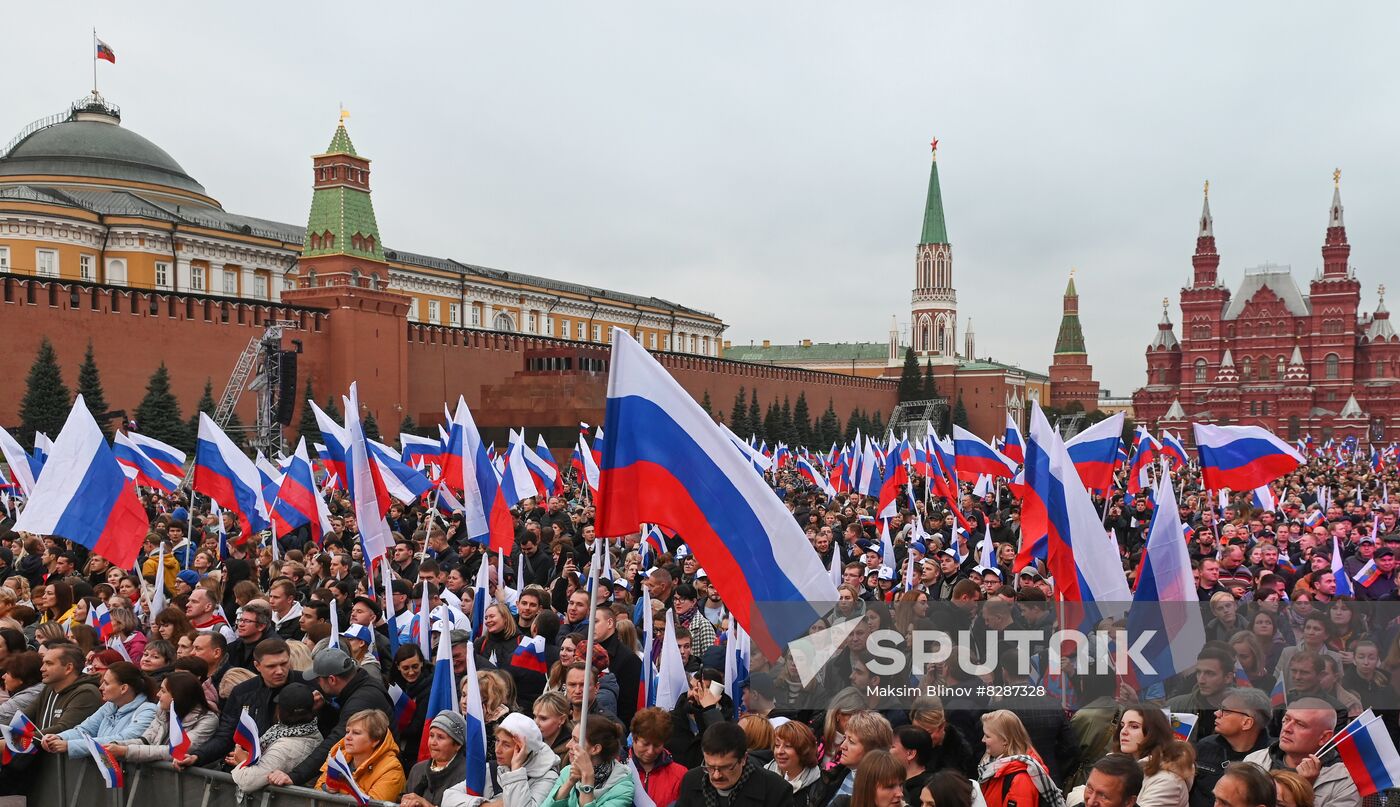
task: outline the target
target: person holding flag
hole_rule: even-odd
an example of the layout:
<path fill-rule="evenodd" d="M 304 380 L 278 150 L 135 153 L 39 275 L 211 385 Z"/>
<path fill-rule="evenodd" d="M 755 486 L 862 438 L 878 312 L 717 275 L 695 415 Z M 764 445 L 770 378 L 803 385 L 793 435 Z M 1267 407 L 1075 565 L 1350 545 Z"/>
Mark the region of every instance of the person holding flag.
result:
<path fill-rule="evenodd" d="M 385 710 L 372 708 L 359 711 L 350 716 L 345 724 L 344 734 L 331 749 L 321 767 L 321 773 L 314 788 L 328 792 L 338 792 L 350 795 L 363 805 L 370 800 L 398 801 L 404 789 L 405 775 L 398 757 L 399 748 L 390 731 L 389 718 Z"/>
<path fill-rule="evenodd" d="M 281 689 L 274 698 L 275 720 L 258 738 L 259 753 L 255 759 L 251 759 L 248 750 L 243 747 L 237 747 L 227 760 L 233 765 L 232 776 L 239 789 L 245 792 L 253 792 L 269 785 L 271 774 L 280 774 L 311 754 L 322 739 L 316 720 L 312 689 L 303 683 L 290 683 Z"/>
<path fill-rule="evenodd" d="M 202 682 L 194 674 L 178 669 L 169 674 L 159 686 L 157 702 L 157 713 L 138 742 L 109 744 L 106 749 L 116 758 L 132 763 L 163 762 L 184 759 L 194 745 L 202 743 L 211 737 L 219 724 L 219 713 L 207 707 Z"/>
<path fill-rule="evenodd" d="M 1295 770 L 1312 781 L 1317 804 L 1327 807 L 1360 807 L 1361 798 L 1356 785 L 1346 767 L 1333 752 L 1337 721 L 1336 712 L 1327 701 L 1310 697 L 1298 699 L 1288 705 L 1278 739 L 1267 747 L 1246 756 L 1244 761 L 1254 763 L 1267 770 Z"/>

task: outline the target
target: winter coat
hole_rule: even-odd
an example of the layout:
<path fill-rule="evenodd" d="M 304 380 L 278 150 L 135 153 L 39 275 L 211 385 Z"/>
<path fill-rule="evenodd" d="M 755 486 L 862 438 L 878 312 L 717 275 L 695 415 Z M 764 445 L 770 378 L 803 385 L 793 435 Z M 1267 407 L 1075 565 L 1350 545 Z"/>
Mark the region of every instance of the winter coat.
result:
<path fill-rule="evenodd" d="M 1037 807 L 1040 803 L 1040 796 L 1025 763 L 1020 761 L 1013 761 L 1004 766 L 997 775 L 980 784 L 981 791 L 988 807 L 1005 807 L 1013 801 L 1019 807 Z"/>
<path fill-rule="evenodd" d="M 322 708 L 318 718 L 323 738 L 320 744 L 311 754 L 287 773 L 294 783 L 303 783 L 311 780 L 318 770 L 324 773 L 324 762 L 334 746 L 344 736 L 345 724 L 354 714 L 367 709 L 383 711 L 387 715 L 393 715 L 393 708 L 381 678 L 371 675 L 363 669 L 358 669 L 336 698 L 340 705 L 338 713 L 332 708 Z M 403 774 L 400 767 L 400 787 Z"/>
<path fill-rule="evenodd" d="M 281 690 L 267 687 L 260 676 L 238 684 L 232 689 L 221 710 L 219 726 L 204 743 L 192 745 L 190 754 L 198 757 L 198 764 L 203 767 L 221 764 L 223 760 L 234 748 L 233 737 L 243 709 L 247 708 L 260 734 L 264 732 L 274 724 L 274 709 L 273 700 Z"/>
<path fill-rule="evenodd" d="M 559 778 L 557 774 L 560 758 L 547 746 L 541 744 L 532 750 L 523 768 L 516 770 L 497 767 L 487 778 L 485 792 L 482 797 L 467 796 L 460 780 L 444 795 L 441 807 L 477 807 L 484 801 L 502 800 L 503 807 L 538 807 L 550 801 Z M 614 771 L 625 768 L 619 762 Z"/>
<path fill-rule="evenodd" d="M 322 739 L 318 731 L 304 737 L 282 737 L 264 745 L 258 762 L 254 765 L 237 768 L 232 771 L 232 777 L 240 790 L 246 792 L 256 791 L 268 785 L 267 776 L 274 771 L 285 771 L 311 753 Z"/>
<path fill-rule="evenodd" d="M 729 807 L 792 807 L 794 798 L 792 786 L 780 775 L 760 768 L 751 759 L 747 764 L 752 768 L 743 787 L 730 794 Z M 677 807 L 705 807 L 706 802 L 704 790 L 708 776 L 704 770 L 697 768 L 687 772 L 682 781 Z"/>
<path fill-rule="evenodd" d="M 1184 772 L 1169 769 L 1164 767 L 1154 774 L 1145 777 L 1137 801 L 1138 807 L 1188 807 L 1189 791 L 1194 777 L 1192 770 L 1188 769 Z"/>
<path fill-rule="evenodd" d="M 58 733 L 79 725 L 98 710 L 102 703 L 97 676 L 86 675 L 78 677 L 74 683 L 60 691 L 55 691 L 45 684 L 37 699 L 22 711 L 44 733 Z"/>
<path fill-rule="evenodd" d="M 431 768 L 433 760 L 427 759 L 414 763 L 409 770 L 404 791 L 405 795 L 410 793 L 420 796 L 433 805 L 441 805 L 446 800 L 454 797 L 449 792 L 455 783 L 460 791 L 465 779 L 465 756 L 460 750 L 446 767 L 439 771 L 434 772 Z"/>
<path fill-rule="evenodd" d="M 671 759 L 666 759 L 664 764 L 659 764 L 650 771 L 646 771 L 637 765 L 638 777 L 646 794 L 657 807 L 668 807 L 679 799 L 680 784 L 687 771 L 685 767 Z"/>
<path fill-rule="evenodd" d="M 68 755 L 72 758 L 87 758 L 91 753 L 83 741 L 84 733 L 100 744 L 134 742 L 139 740 L 148 728 L 156 715 L 157 705 L 144 695 L 137 695 L 130 703 L 120 707 L 107 701 L 78 726 L 59 733 L 58 737 L 68 742 Z"/>
<path fill-rule="evenodd" d="M 1204 737 L 1195 743 L 1196 751 L 1195 774 L 1190 796 L 1191 807 L 1214 807 L 1213 788 L 1229 765 L 1241 761 L 1250 754 L 1261 749 L 1266 749 L 1269 743 L 1267 732 L 1261 731 L 1253 748 L 1241 754 L 1234 751 L 1223 736 L 1215 734 Z"/>
<path fill-rule="evenodd" d="M 795 780 L 786 780 L 793 790 L 793 807 L 821 807 L 813 802 L 813 797 L 820 790 L 821 782 L 821 769 L 815 765 L 802 771 Z M 766 770 L 782 776 L 776 762 L 771 762 L 764 766 Z M 910 802 L 911 806 L 917 802 Z"/>
<path fill-rule="evenodd" d="M 615 763 L 606 781 L 596 786 L 593 795 L 592 807 L 632 807 L 635 790 L 635 786 L 630 770 L 625 764 Z M 576 785 L 563 800 L 558 798 L 558 793 L 568 779 L 571 767 L 565 766 L 549 789 L 541 807 L 579 807 L 579 793 Z"/>
<path fill-rule="evenodd" d="M 1361 799 L 1356 785 L 1335 752 L 1329 752 L 1325 759 L 1331 761 L 1323 765 L 1314 785 L 1315 803 L 1327 807 L 1360 807 Z M 1289 770 L 1276 742 L 1265 748 L 1248 755 L 1245 760 L 1259 765 L 1267 770 Z"/>
<path fill-rule="evenodd" d="M 356 766 L 353 772 L 356 784 L 370 799 L 397 802 L 401 797 L 405 783 L 405 775 L 398 758 L 399 749 L 391 733 L 387 733 L 368 759 Z M 333 745 L 321 766 L 321 773 L 315 784 L 317 790 L 326 790 L 326 762 L 343 748 L 343 738 Z"/>
<path fill-rule="evenodd" d="M 157 714 L 139 739 L 126 745 L 125 761 L 132 762 L 170 761 L 168 712 L 161 715 L 157 704 Z M 202 706 L 197 706 L 180 721 L 192 748 L 212 736 L 219 723 L 219 714 Z"/>
<path fill-rule="evenodd" d="M 29 686 L 10 696 L 4 703 L 0 704 L 0 724 L 9 725 L 15 714 L 25 710 L 37 701 L 41 692 L 45 688 L 41 682 Z"/>

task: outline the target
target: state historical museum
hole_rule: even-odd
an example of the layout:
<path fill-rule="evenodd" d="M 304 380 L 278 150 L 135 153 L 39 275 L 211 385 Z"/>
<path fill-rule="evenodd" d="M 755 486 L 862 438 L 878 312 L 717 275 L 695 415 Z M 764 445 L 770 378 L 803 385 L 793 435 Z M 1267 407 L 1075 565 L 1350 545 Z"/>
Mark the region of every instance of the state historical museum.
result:
<path fill-rule="evenodd" d="M 1290 440 L 1354 436 L 1364 442 L 1387 443 L 1399 437 L 1400 339 L 1391 326 L 1380 286 L 1374 313 L 1361 313 L 1361 283 L 1348 263 L 1349 251 L 1339 187 L 1339 173 L 1335 173 L 1333 196 L 1322 248 L 1323 266 L 1303 293 L 1288 268 L 1270 265 L 1248 270 L 1234 295 L 1218 278 L 1219 260 L 1207 196 L 1199 224 L 1192 284 L 1180 292 L 1182 331 L 1179 341 L 1166 310 L 1146 354 L 1148 383 L 1132 395 L 1137 420 L 1154 429 L 1182 429 L 1189 440 L 1189 422 L 1261 425 Z"/>

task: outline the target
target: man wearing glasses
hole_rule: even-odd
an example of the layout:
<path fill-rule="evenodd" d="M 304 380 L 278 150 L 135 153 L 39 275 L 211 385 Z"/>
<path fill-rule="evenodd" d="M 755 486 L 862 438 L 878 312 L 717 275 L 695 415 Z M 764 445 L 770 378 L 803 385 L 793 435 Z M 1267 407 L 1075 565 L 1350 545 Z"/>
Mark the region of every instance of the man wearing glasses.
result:
<path fill-rule="evenodd" d="M 1272 708 L 1269 696 L 1261 690 L 1253 688 L 1234 688 L 1226 691 L 1219 708 L 1215 710 L 1215 733 L 1201 738 L 1196 744 L 1196 776 L 1193 786 L 1192 803 L 1210 803 L 1214 786 L 1229 766 L 1241 762 L 1251 753 L 1266 748 L 1270 740 L 1267 730 Z"/>
<path fill-rule="evenodd" d="M 793 800 L 793 788 L 778 774 L 766 770 L 747 756 L 747 740 L 743 730 L 737 723 L 727 721 L 714 724 L 706 729 L 700 742 L 704 761 L 700 768 L 688 771 L 682 779 L 677 807 L 704 807 L 716 805 L 753 804 L 765 807 L 791 807 Z"/>

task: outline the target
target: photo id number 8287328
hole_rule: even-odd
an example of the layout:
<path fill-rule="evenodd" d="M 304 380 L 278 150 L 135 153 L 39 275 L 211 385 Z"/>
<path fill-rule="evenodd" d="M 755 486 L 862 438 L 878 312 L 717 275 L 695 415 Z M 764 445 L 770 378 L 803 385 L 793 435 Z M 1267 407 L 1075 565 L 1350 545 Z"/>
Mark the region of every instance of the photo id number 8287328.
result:
<path fill-rule="evenodd" d="M 1043 697 L 1048 693 L 1045 685 L 985 685 L 985 695 L 989 697 L 1000 698 L 1031 697 Z"/>

